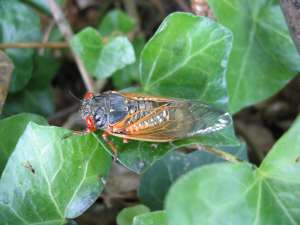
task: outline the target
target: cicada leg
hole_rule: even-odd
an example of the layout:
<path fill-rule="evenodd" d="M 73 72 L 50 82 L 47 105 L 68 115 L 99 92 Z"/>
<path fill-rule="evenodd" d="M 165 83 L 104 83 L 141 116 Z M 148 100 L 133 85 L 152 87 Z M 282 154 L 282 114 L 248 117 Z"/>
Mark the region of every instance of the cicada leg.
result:
<path fill-rule="evenodd" d="M 109 133 L 105 131 L 104 131 L 102 135 L 103 140 L 108 144 L 112 151 L 114 156 L 114 161 L 117 161 L 118 159 L 118 153 L 117 149 L 113 143 L 113 142 L 108 139 Z"/>
<path fill-rule="evenodd" d="M 85 131 L 73 131 L 64 135 L 62 138 L 63 139 L 67 139 L 74 135 L 84 135 L 89 133 L 91 131 L 87 130 L 83 130 Z"/>
<path fill-rule="evenodd" d="M 123 143 L 126 144 L 130 141 L 126 138 L 123 138 Z"/>

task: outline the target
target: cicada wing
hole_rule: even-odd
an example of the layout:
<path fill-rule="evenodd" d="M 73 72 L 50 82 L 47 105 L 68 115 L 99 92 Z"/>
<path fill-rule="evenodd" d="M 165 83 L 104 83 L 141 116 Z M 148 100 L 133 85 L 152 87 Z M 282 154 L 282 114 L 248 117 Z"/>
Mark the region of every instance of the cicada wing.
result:
<path fill-rule="evenodd" d="M 144 117 L 143 117 L 126 128 L 131 131 L 126 134 L 132 138 L 136 137 L 137 139 L 154 140 L 174 140 L 197 135 L 203 135 L 218 131 L 229 125 L 231 123 L 231 119 L 230 115 L 211 106 L 198 101 L 174 100 L 164 105 L 154 109 Z"/>
<path fill-rule="evenodd" d="M 126 92 L 124 93 L 118 93 L 121 95 L 127 98 L 135 100 L 146 100 L 160 102 L 167 102 L 172 101 L 172 99 L 164 97 L 158 96 L 149 95 L 141 93 L 134 93 Z"/>
<path fill-rule="evenodd" d="M 186 117 L 190 119 L 192 126 L 189 132 L 187 132 L 186 136 L 204 135 L 218 131 L 223 129 L 232 123 L 232 120 L 230 114 L 221 110 L 218 109 L 210 105 L 208 105 L 199 101 L 186 101 L 185 105 L 186 105 L 183 110 Z M 177 121 L 180 121 L 179 117 Z"/>

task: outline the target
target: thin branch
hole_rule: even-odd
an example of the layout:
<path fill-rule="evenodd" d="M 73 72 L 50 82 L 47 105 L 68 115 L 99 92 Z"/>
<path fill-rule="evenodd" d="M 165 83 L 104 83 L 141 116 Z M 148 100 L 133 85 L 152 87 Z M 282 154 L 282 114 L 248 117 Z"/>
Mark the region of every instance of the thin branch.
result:
<path fill-rule="evenodd" d="M 181 0 L 175 0 L 175 2 L 179 5 L 182 10 L 187 12 L 191 12 L 191 10 L 187 3 L 185 1 Z"/>
<path fill-rule="evenodd" d="M 42 43 L 46 43 L 49 42 L 49 39 L 51 32 L 53 29 L 55 25 L 55 21 L 52 19 L 51 19 L 45 30 L 44 35 L 43 33 Z M 45 49 L 43 48 L 41 49 L 39 49 L 38 53 L 39 55 L 43 55 L 45 51 Z"/>
<path fill-rule="evenodd" d="M 73 32 L 70 25 L 64 15 L 61 9 L 55 0 L 47 0 L 51 10 L 53 16 L 57 24 L 65 39 L 69 44 L 73 36 Z M 90 91 L 94 91 L 94 89 L 93 82 L 86 69 L 78 54 L 71 48 L 71 50 L 74 56 L 75 61 L 78 67 L 83 80 L 87 90 Z"/>
<path fill-rule="evenodd" d="M 136 29 L 139 33 L 140 29 L 140 21 L 135 0 L 123 0 L 125 8 L 129 15 L 135 19 L 137 23 Z"/>
<path fill-rule="evenodd" d="M 78 111 L 79 107 L 79 104 L 77 103 L 75 104 L 63 109 L 62 110 L 57 112 L 53 115 L 48 118 L 48 122 L 51 123 L 52 123 L 56 120 L 58 120 L 67 116 L 74 112 Z"/>
<path fill-rule="evenodd" d="M 20 43 L 1 43 L 0 45 L 0 49 L 15 48 L 43 48 L 58 49 L 67 48 L 69 47 L 67 43 L 65 42 L 48 42 L 44 43 L 32 42 L 25 43 L 18 42 Z"/>
<path fill-rule="evenodd" d="M 201 151 L 205 151 L 211 153 L 220 157 L 227 161 L 234 163 L 242 162 L 242 160 L 231 154 L 217 149 L 212 147 L 206 146 L 197 145 L 197 149 Z"/>
<path fill-rule="evenodd" d="M 290 32 L 295 44 L 298 49 L 299 54 L 300 52 L 300 25 L 299 20 L 300 22 L 300 0 L 280 0 L 280 4 L 283 12 L 287 21 Z"/>

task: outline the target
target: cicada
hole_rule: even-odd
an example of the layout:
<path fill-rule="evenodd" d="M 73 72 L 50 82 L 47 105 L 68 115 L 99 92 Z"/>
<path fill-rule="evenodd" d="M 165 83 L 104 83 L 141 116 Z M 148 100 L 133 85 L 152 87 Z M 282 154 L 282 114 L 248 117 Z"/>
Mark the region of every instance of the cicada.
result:
<path fill-rule="evenodd" d="M 191 100 L 153 96 L 133 93 L 122 93 L 114 91 L 103 92 L 105 93 L 96 94 L 89 92 L 84 97 L 80 110 L 81 116 L 86 122 L 88 131 L 92 132 L 98 130 L 104 130 L 103 136 L 106 140 L 108 135 L 112 135 L 123 138 L 125 140 L 129 139 L 134 140 L 154 142 L 167 142 L 199 135 L 204 135 L 218 131 L 231 124 L 231 118 L 229 114 L 210 105 L 197 100 Z"/>

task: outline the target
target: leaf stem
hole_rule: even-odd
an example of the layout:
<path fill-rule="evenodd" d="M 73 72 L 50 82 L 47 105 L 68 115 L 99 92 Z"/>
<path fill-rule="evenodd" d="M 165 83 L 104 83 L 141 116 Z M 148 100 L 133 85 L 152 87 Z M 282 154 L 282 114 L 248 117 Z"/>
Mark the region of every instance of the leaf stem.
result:
<path fill-rule="evenodd" d="M 198 144 L 197 145 L 197 149 L 201 151 L 205 151 L 216 155 L 222 158 L 227 161 L 234 163 L 238 163 L 243 161 L 242 160 L 231 154 L 215 148 L 207 146 L 202 146 Z"/>
<path fill-rule="evenodd" d="M 68 44 L 71 40 L 73 36 L 73 32 L 70 25 L 64 15 L 61 9 L 55 0 L 47 0 L 52 14 L 55 21 L 64 37 Z M 88 73 L 84 65 L 84 64 L 77 53 L 71 48 L 75 61 L 79 69 L 80 73 L 85 85 L 86 89 L 93 92 L 94 90 L 93 80 L 92 79 Z"/>
<path fill-rule="evenodd" d="M 67 48 L 69 47 L 67 42 L 47 42 L 43 43 L 35 42 L 27 42 L 29 43 L 24 42 L 25 43 L 21 42 L 17 43 L 1 43 L 0 45 L 0 49 L 15 48 L 43 48 L 58 49 Z"/>

